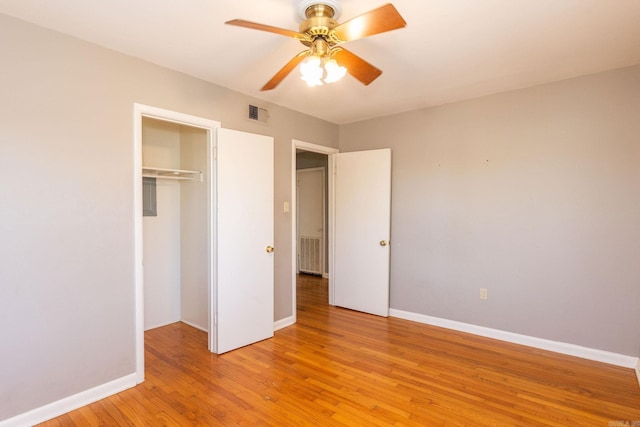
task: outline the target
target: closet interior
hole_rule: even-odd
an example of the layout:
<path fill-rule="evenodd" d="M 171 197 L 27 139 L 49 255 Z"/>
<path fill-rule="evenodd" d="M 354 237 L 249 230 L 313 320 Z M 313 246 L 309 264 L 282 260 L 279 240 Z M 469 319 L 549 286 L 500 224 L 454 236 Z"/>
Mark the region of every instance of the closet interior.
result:
<path fill-rule="evenodd" d="M 208 302 L 210 229 L 209 220 L 210 192 L 206 177 L 210 170 L 206 130 L 151 118 L 142 117 L 143 206 L 144 329 L 146 330 L 181 321 L 202 330 L 208 331 Z"/>

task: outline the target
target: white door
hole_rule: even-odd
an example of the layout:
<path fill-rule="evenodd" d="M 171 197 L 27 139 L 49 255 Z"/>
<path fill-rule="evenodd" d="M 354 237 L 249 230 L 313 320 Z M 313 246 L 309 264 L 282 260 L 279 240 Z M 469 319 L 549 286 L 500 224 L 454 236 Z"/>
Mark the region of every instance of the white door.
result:
<path fill-rule="evenodd" d="M 334 291 L 334 304 L 338 306 L 382 316 L 388 316 L 389 306 L 390 211 L 391 191 L 391 149 L 376 150 L 335 154 L 335 237 L 333 285 Z"/>
<path fill-rule="evenodd" d="M 297 170 L 297 198 L 298 240 L 298 271 L 316 274 L 322 274 L 324 270 L 323 262 L 324 256 L 324 228 L 325 194 L 324 190 L 325 176 L 324 168 L 313 168 Z"/>
<path fill-rule="evenodd" d="M 225 129 L 218 129 L 216 145 L 216 195 L 217 211 L 215 221 L 217 225 L 214 234 L 216 245 L 214 249 L 215 256 L 214 302 L 216 317 L 216 353 L 223 353 L 273 336 L 274 274 L 274 254 L 270 248 L 273 244 L 274 203 L 273 188 L 273 138 Z"/>

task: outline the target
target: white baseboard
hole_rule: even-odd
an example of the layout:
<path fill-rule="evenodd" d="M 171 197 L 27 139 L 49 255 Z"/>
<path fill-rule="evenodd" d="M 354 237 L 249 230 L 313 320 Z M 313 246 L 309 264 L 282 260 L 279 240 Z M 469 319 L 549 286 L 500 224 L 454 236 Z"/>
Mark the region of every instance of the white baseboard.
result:
<path fill-rule="evenodd" d="M 136 384 L 136 374 L 131 374 L 126 376 L 54 402 L 8 419 L 0 420 L 0 427 L 20 427 L 38 424 L 97 401 L 135 386 Z"/>
<path fill-rule="evenodd" d="M 276 331 L 292 325 L 296 323 L 296 321 L 295 316 L 290 316 L 290 317 L 274 322 L 274 332 Z"/>
<path fill-rule="evenodd" d="M 640 357 L 637 362 L 635 370 L 637 378 L 639 384 L 640 386 Z"/>
<path fill-rule="evenodd" d="M 323 273 L 322 276 L 324 279 L 329 279 L 329 273 Z"/>
<path fill-rule="evenodd" d="M 193 323 L 183 320 L 181 320 L 179 321 L 194 328 L 208 333 L 208 332 L 207 328 L 202 327 Z"/>
<path fill-rule="evenodd" d="M 639 358 L 581 346 L 518 334 L 450 320 L 404 311 L 394 309 L 390 309 L 389 315 L 395 317 L 472 334 L 500 340 L 582 358 L 624 367 L 631 368 L 635 367 L 640 381 L 640 364 Z"/>

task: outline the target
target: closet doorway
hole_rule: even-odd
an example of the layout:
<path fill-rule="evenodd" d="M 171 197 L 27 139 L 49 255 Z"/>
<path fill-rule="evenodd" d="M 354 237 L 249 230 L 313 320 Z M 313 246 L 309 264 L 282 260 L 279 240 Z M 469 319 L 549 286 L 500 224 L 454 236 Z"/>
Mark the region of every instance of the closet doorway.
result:
<path fill-rule="evenodd" d="M 135 103 L 134 108 L 134 252 L 136 307 L 136 374 L 138 383 L 144 381 L 144 330 L 178 318 L 208 332 L 208 348 L 212 352 L 220 354 L 273 336 L 274 265 L 273 228 L 273 137 L 220 128 L 220 122 Z M 180 242 L 179 262 L 168 268 L 162 261 L 163 276 L 190 280 L 194 286 L 180 284 L 180 290 L 170 283 L 158 286 L 171 289 L 170 293 L 154 297 L 162 302 L 162 309 L 151 311 L 145 322 L 145 288 L 150 286 L 144 277 L 151 274 L 153 262 L 144 255 L 154 242 L 144 242 L 144 210 L 151 217 L 155 208 L 157 217 L 168 205 L 161 203 L 164 197 L 168 200 L 180 200 L 180 207 L 167 210 L 181 229 L 180 234 L 174 229 L 164 237 L 170 242 Z M 143 130 L 146 125 L 145 133 L 167 137 L 169 141 L 152 143 L 143 150 Z M 166 195 L 158 195 L 157 188 L 170 179 L 181 181 L 179 189 L 172 188 Z M 146 207 L 143 200 L 143 176 L 156 179 L 144 187 L 156 186 L 156 192 L 146 188 Z M 178 253 L 175 246 L 169 245 L 160 257 L 166 259 Z M 143 151 L 145 163 L 173 159 L 173 164 L 143 164 Z M 159 224 L 147 224 L 147 235 Z M 185 246 L 193 248 L 188 255 L 183 254 Z M 178 163 L 174 156 L 178 150 L 182 160 Z M 180 305 L 174 300 L 179 291 Z M 244 164 L 246 168 L 238 168 L 237 164 Z M 196 197 L 188 196 L 195 191 Z M 180 141 L 177 149 L 176 137 Z"/>
<path fill-rule="evenodd" d="M 213 238 L 213 150 L 216 130 L 220 127 L 220 122 L 141 104 L 133 104 L 134 141 L 134 245 L 136 309 L 136 371 L 137 383 L 144 382 L 144 330 L 183 319 L 190 324 L 207 331 L 209 349 L 214 348 L 216 331 L 212 326 L 211 308 L 214 271 L 212 261 L 214 245 Z M 182 286 L 182 274 L 190 283 Z M 199 296 L 200 302 L 192 303 Z M 191 221 L 194 225 L 182 225 Z"/>
<path fill-rule="evenodd" d="M 207 233 L 203 231 L 208 229 L 208 199 L 209 189 L 204 177 L 209 175 L 210 167 L 207 160 L 207 130 L 147 117 L 142 117 L 143 204 L 144 319 L 144 331 L 180 321 L 208 333 L 209 241 Z"/>

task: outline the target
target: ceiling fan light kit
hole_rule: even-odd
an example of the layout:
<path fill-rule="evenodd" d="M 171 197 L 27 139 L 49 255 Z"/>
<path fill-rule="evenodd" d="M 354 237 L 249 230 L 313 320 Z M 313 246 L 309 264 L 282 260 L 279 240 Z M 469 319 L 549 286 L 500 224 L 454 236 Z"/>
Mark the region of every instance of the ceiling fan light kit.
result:
<path fill-rule="evenodd" d="M 331 48 L 324 38 L 317 38 L 310 44 L 310 48 L 306 57 L 302 62 L 300 66 L 301 78 L 309 87 L 319 86 L 324 83 L 332 83 L 338 81 L 345 75 L 347 71 L 346 67 L 338 65 L 334 57 L 340 48 L 338 47 Z"/>
<path fill-rule="evenodd" d="M 300 65 L 301 79 L 306 82 L 308 86 L 312 87 L 316 86 L 320 86 L 324 83 L 333 83 L 338 81 L 345 75 L 347 71 L 346 67 L 340 66 L 334 58 L 327 59 L 327 57 L 322 58 L 315 55 L 311 55 L 304 59 Z"/>
<path fill-rule="evenodd" d="M 298 32 L 238 19 L 227 21 L 226 24 L 259 30 L 292 37 L 305 45 L 307 49 L 299 53 L 274 75 L 272 79 L 263 86 L 262 91 L 274 89 L 295 68 L 300 65 L 302 79 L 310 86 L 316 86 L 337 81 L 348 73 L 367 86 L 383 73 L 382 71 L 341 46 L 344 43 L 406 26 L 406 22 L 392 4 L 388 4 L 340 24 L 335 19 L 342 13 L 338 0 L 300 0 L 297 5 L 297 12 L 302 20 Z"/>
<path fill-rule="evenodd" d="M 338 65 L 337 61 L 334 59 L 330 59 L 325 62 L 324 67 L 326 71 L 326 76 L 324 81 L 328 83 L 332 83 L 337 81 L 341 79 L 345 75 L 347 71 L 346 67 Z"/>

